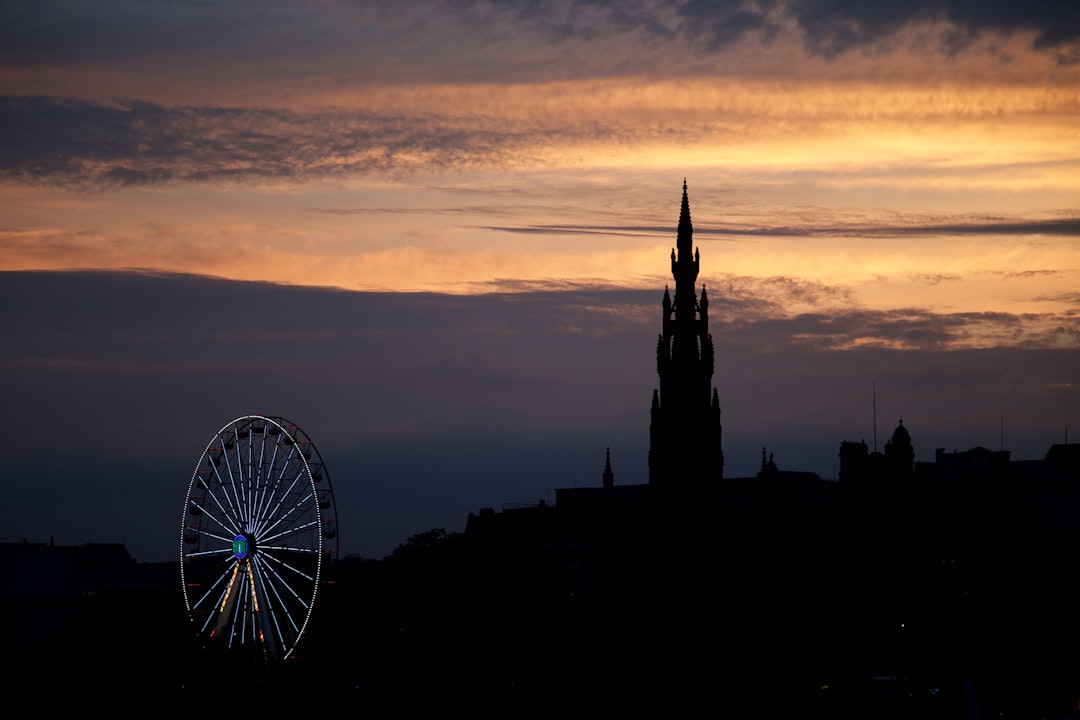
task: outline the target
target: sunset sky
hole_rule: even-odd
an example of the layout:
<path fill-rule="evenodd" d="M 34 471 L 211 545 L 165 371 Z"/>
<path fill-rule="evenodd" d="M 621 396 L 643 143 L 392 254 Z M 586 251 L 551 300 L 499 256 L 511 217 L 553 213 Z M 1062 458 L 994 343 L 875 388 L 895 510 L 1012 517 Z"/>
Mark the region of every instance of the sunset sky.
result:
<path fill-rule="evenodd" d="M 125 541 L 140 560 L 171 560 L 187 481 L 211 433 L 250 411 L 284 416 L 300 424 L 321 449 L 340 499 L 343 551 L 379 557 L 415 531 L 462 528 L 468 511 L 552 495 L 553 488 L 598 482 L 610 446 L 618 482 L 643 482 L 660 313 L 684 177 L 710 300 L 728 475 L 753 475 L 767 444 L 781 467 L 832 476 L 841 439 L 883 442 L 902 417 L 920 460 L 933 460 L 935 448 L 1007 447 L 1016 459 L 1040 458 L 1051 443 L 1080 439 L 1080 5 L 1053 1 L 645 0 L 634 1 L 196 2 L 38 0 L 0 3 L 0 407 L 9 456 L 0 540 Z"/>

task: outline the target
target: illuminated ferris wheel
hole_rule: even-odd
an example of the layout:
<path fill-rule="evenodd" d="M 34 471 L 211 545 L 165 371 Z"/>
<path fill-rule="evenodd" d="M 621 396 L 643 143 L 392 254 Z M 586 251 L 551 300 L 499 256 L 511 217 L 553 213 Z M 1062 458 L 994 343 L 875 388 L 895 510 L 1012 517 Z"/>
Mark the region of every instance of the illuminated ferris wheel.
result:
<path fill-rule="evenodd" d="M 188 489 L 182 516 L 181 543 L 181 581 L 187 612 L 202 642 L 269 661 L 285 660 L 292 653 L 311 618 L 321 575 L 338 549 L 337 519 L 332 488 L 325 466 L 313 443 L 298 426 L 280 417 L 249 415 L 232 420 L 213 435 L 197 464 Z"/>

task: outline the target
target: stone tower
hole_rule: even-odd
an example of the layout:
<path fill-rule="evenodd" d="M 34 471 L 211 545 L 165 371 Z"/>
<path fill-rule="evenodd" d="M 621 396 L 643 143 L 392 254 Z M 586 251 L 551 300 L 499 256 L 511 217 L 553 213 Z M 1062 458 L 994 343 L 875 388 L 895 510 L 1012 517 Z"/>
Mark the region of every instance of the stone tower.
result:
<path fill-rule="evenodd" d="M 671 269 L 675 285 L 674 301 L 666 286 L 662 303 L 662 330 L 657 347 L 657 369 L 660 387 L 653 391 L 650 429 L 649 484 L 664 489 L 690 489 L 723 477 L 722 429 L 718 393 L 712 386 L 714 367 L 714 346 L 708 327 L 708 299 L 704 286 L 698 299 L 696 285 L 700 259 L 692 240 L 692 228 L 686 183 L 684 179 L 676 246 L 671 255 Z"/>

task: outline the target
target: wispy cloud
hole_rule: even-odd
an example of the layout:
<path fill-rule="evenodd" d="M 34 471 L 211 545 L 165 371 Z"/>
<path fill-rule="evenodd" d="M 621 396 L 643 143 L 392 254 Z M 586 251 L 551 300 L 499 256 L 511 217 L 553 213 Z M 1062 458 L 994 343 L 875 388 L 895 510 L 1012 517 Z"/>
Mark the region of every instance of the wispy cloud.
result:
<path fill-rule="evenodd" d="M 630 226 L 624 227 L 606 226 L 540 225 L 519 227 L 505 226 L 474 226 L 480 229 L 515 234 L 538 235 L 597 235 L 620 236 L 641 236 L 670 235 L 672 228 L 658 226 L 654 227 Z"/>
<path fill-rule="evenodd" d="M 945 282 L 954 282 L 963 279 L 961 275 L 953 273 L 920 273 L 912 276 L 912 279 L 916 282 L 933 286 Z"/>
<path fill-rule="evenodd" d="M 1015 272 L 1007 272 L 1003 273 L 1003 278 L 1007 280 L 1010 279 L 1024 279 L 1043 278 L 1056 277 L 1062 274 L 1062 270 L 1044 269 L 1042 270 L 1031 270 Z"/>
<path fill-rule="evenodd" d="M 470 132 L 438 118 L 378 116 L 352 113 L 304 115 L 282 110 L 202 108 L 166 108 L 148 103 L 101 104 L 78 100 L 35 97 L 7 97 L 0 100 L 0 112 L 7 120 L 7 131 L 0 143 L 0 172 L 11 180 L 109 188 L 176 181 L 203 182 L 311 178 L 377 171 L 407 170 L 417 166 L 451 168 L 511 161 L 516 147 L 539 141 L 534 132 L 509 129 Z"/>
<path fill-rule="evenodd" d="M 1059 301 L 1077 305 L 1077 310 L 1080 310 L 1080 292 L 1070 292 L 1035 298 L 1039 300 L 1044 300 Z"/>
<path fill-rule="evenodd" d="M 694 236 L 769 237 L 882 237 L 972 235 L 1028 235 L 1045 234 L 1059 236 L 1080 235 L 1080 217 L 1055 218 L 1030 220 L 1020 219 L 992 218 L 944 223 L 922 223 L 891 215 L 887 224 L 877 225 L 836 224 L 828 226 L 811 224 L 800 226 L 768 226 L 760 227 L 714 224 L 694 226 Z M 485 229 L 508 233 L 547 234 L 669 235 L 672 228 L 663 226 L 559 225 L 540 224 L 520 227 L 506 226 L 486 226 Z"/>
<path fill-rule="evenodd" d="M 0 176 L 14 181 L 88 188 L 112 188 L 171 183 L 301 182 L 313 179 L 372 175 L 392 179 L 415 173 L 579 167 L 648 167 L 670 161 L 696 166 L 722 152 L 733 171 L 752 172 L 760 182 L 816 182 L 859 187 L 876 183 L 1013 184 L 1061 176 L 1057 183 L 1068 185 L 1080 160 L 1068 145 L 1069 127 L 1060 120 L 1080 107 L 1075 92 L 1043 87 L 1010 92 L 1004 87 L 888 90 L 877 86 L 793 88 L 736 83 L 715 88 L 704 82 L 664 84 L 639 93 L 633 81 L 535 86 L 418 88 L 366 93 L 363 106 L 346 109 L 267 107 L 265 99 L 248 106 L 184 105 L 29 95 L 0 96 L 6 132 L 0 139 Z M 874 161 L 838 153 L 841 145 L 858 147 Z M 1075 221 L 1059 220 L 1062 231 L 1075 232 Z M 999 136 L 1008 127 L 1008 143 Z"/>

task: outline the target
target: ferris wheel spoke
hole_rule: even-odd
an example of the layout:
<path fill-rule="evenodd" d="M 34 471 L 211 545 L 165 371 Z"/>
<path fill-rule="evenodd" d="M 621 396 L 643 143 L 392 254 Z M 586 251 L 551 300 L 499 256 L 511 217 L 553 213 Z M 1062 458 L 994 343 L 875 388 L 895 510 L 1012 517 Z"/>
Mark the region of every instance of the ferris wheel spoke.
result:
<path fill-rule="evenodd" d="M 269 622 L 269 628 L 273 631 L 272 636 L 281 647 L 286 647 L 288 643 L 278 619 L 279 614 L 286 616 L 294 633 L 299 632 L 297 627 L 286 607 L 272 580 L 268 575 L 262 561 L 257 556 L 252 564 L 255 569 L 255 574 L 263 590 L 264 604 L 264 613 Z"/>
<path fill-rule="evenodd" d="M 238 576 L 240 583 L 237 589 L 237 600 L 233 607 L 232 619 L 229 629 L 229 633 L 233 639 L 240 641 L 240 644 L 244 644 L 247 626 L 247 577 L 242 570 Z"/>
<path fill-rule="evenodd" d="M 302 464 L 297 467 L 296 473 L 289 485 L 289 486 L 282 494 L 277 503 L 279 507 L 284 503 L 285 499 L 293 494 L 294 489 L 299 481 L 303 478 L 306 471 L 305 467 Z"/>
<path fill-rule="evenodd" d="M 232 467 L 232 462 L 228 451 L 229 447 L 229 443 L 222 437 L 222 443 L 223 451 L 222 456 L 225 462 L 227 474 L 229 478 L 227 482 L 219 476 L 219 480 L 222 485 L 223 491 L 233 511 L 234 515 L 242 525 L 246 519 L 243 513 L 243 509 L 236 486 L 235 478 L 239 468 L 235 472 Z M 228 494 L 231 489 L 232 495 Z"/>
<path fill-rule="evenodd" d="M 238 563 L 234 563 L 225 570 L 211 588 L 202 598 L 207 600 L 214 587 L 224 584 L 214 603 L 210 606 L 202 631 L 206 632 L 209 628 L 212 635 L 219 635 L 226 623 L 228 614 L 226 609 L 229 605 L 232 594 Z"/>
<path fill-rule="evenodd" d="M 198 534 L 203 537 L 219 540 L 227 544 L 231 545 L 232 541 L 232 538 L 225 537 L 211 532 L 203 529 L 199 529 Z"/>
<path fill-rule="evenodd" d="M 292 587 L 289 587 L 284 578 L 269 565 L 271 564 L 259 558 L 256 561 L 263 579 L 276 601 L 274 614 L 282 614 L 295 631 L 300 629 L 293 617 L 293 613 L 288 612 L 288 604 L 281 594 L 281 588 L 287 589 L 289 595 L 303 602 Z"/>
<path fill-rule="evenodd" d="M 215 609 L 224 596 L 226 589 L 223 587 L 217 601 L 213 604 L 207 614 L 206 618 L 200 631 L 205 633 L 212 625 L 216 626 L 218 622 L 219 612 Z"/>
<path fill-rule="evenodd" d="M 282 510 L 285 506 L 286 497 L 284 496 L 280 499 L 275 509 L 278 515 L 277 524 L 289 518 L 293 512 L 311 501 L 315 493 L 309 492 L 298 498 L 293 504 L 282 512 Z"/>
<path fill-rule="evenodd" d="M 228 578 L 228 583 L 225 589 L 221 603 L 218 607 L 219 611 L 224 612 L 225 608 L 233 597 L 234 586 L 239 573 L 240 563 L 234 563 L 230 566 L 230 570 L 226 574 Z"/>
<path fill-rule="evenodd" d="M 202 607 L 203 602 L 207 600 L 217 587 L 221 585 L 229 575 L 228 569 L 217 577 L 203 595 L 196 602 L 191 605 L 192 609 L 198 609 Z M 224 593 L 224 588 L 222 588 L 222 593 Z M 217 602 L 213 604 L 216 606 Z"/>
<path fill-rule="evenodd" d="M 250 491 L 253 480 L 253 440 L 249 429 L 245 431 L 246 447 L 246 462 L 241 463 L 242 470 L 240 480 L 240 486 L 243 497 L 245 516 L 251 518 Z M 240 454 L 239 442 L 238 444 L 238 457 Z"/>
<path fill-rule="evenodd" d="M 288 470 L 295 465 L 294 456 L 296 452 L 295 443 L 292 443 L 289 447 L 289 451 L 286 457 L 282 463 L 281 468 L 276 477 L 272 488 L 266 500 L 265 513 L 269 513 L 273 511 L 273 502 L 276 497 Z M 259 525 L 265 520 L 262 512 L 256 520 L 256 524 Z M 286 436 L 282 435 L 278 437 L 278 447 L 283 442 L 283 438 L 287 440 Z M 277 453 L 277 448 L 275 448 L 275 458 Z M 294 477 L 293 483 L 294 485 L 296 480 Z M 302 471 L 296 476 L 299 477 Z"/>
<path fill-rule="evenodd" d="M 305 469 L 301 467 L 296 476 L 285 493 L 284 492 L 277 502 L 271 509 L 269 520 L 276 516 L 277 520 L 267 527 L 260 526 L 260 532 L 265 533 L 270 531 L 287 519 L 296 506 L 282 512 L 286 498 L 292 494 L 295 487 L 300 478 L 304 475 Z M 306 500 L 312 496 L 310 494 L 299 501 L 297 505 L 301 504 Z"/>
<path fill-rule="evenodd" d="M 239 577 L 241 586 L 244 581 L 240 571 L 240 563 L 235 563 L 221 602 L 216 606 L 218 617 L 215 632 L 226 632 L 228 639 L 228 647 L 232 647 L 234 632 L 242 603 L 243 592 L 242 587 L 237 586 L 237 581 Z"/>
<path fill-rule="evenodd" d="M 222 484 L 219 476 L 218 484 L 212 487 L 208 485 L 206 489 L 206 495 L 209 496 L 222 515 L 226 517 L 235 524 L 238 519 L 235 508 L 232 504 L 226 488 Z M 217 492 L 215 492 L 215 488 L 220 488 L 221 492 L 225 497 L 228 507 L 222 504 Z"/>
<path fill-rule="evenodd" d="M 296 454 L 295 442 L 283 436 L 280 437 L 278 442 L 287 442 L 287 446 L 289 447 L 289 451 L 282 465 L 281 471 L 279 473 L 277 479 L 279 482 L 285 477 L 285 472 L 294 462 L 294 457 Z"/>
<path fill-rule="evenodd" d="M 264 545 L 268 543 L 272 543 L 287 537 L 293 536 L 318 525 L 317 521 L 312 521 L 307 523 L 283 530 L 275 535 L 261 538 L 260 543 Z"/>
<path fill-rule="evenodd" d="M 227 614 L 231 616 L 225 626 L 228 631 L 228 646 L 231 648 L 235 638 L 235 629 L 241 621 L 241 611 L 243 604 L 243 594 L 240 588 L 237 588 L 236 600 L 231 603 L 231 612 Z M 243 627 L 241 623 L 239 627 Z M 225 615 L 223 610 L 223 616 Z"/>
<path fill-rule="evenodd" d="M 255 562 L 248 562 L 248 569 L 252 591 L 252 600 L 255 611 L 252 625 L 259 630 L 261 634 L 260 641 L 265 645 L 269 645 L 272 652 L 276 639 L 272 632 L 267 637 L 267 615 L 270 611 L 271 604 L 268 595 L 264 579 Z"/>
<path fill-rule="evenodd" d="M 262 490 L 259 497 L 259 501 L 256 506 L 253 521 L 253 531 L 259 533 L 263 531 L 263 526 L 272 510 L 272 503 L 277 490 L 280 484 L 280 479 L 275 481 L 273 486 L 270 485 L 269 478 L 267 484 Z M 282 472 L 286 471 L 287 467 L 283 467 Z M 273 470 L 272 466 L 269 470 Z"/>
<path fill-rule="evenodd" d="M 221 514 L 231 521 L 236 519 L 230 514 L 229 510 L 222 506 L 221 502 L 217 497 L 212 488 L 206 488 L 206 495 L 212 499 L 215 506 L 217 507 Z M 239 530 L 235 524 L 231 526 L 227 525 L 222 521 L 213 516 L 207 509 L 205 504 L 199 506 L 199 509 L 208 516 L 212 518 L 228 532 L 235 533 Z"/>
<path fill-rule="evenodd" d="M 271 456 L 268 463 L 267 458 L 267 447 L 268 443 L 267 426 L 264 424 L 260 437 L 260 447 L 259 480 L 258 486 L 262 487 L 268 482 L 270 472 L 273 466 L 273 452 L 271 452 Z"/>
<path fill-rule="evenodd" d="M 249 527 L 253 530 L 258 520 L 263 488 L 263 475 L 265 468 L 265 452 L 264 444 L 260 443 L 259 448 L 253 450 L 249 474 L 250 478 L 247 491 L 247 510 L 250 520 Z"/>
<path fill-rule="evenodd" d="M 229 508 L 227 510 L 223 507 L 211 488 L 207 488 L 209 492 L 222 512 L 242 522 L 238 510 L 229 494 L 228 489 L 232 482 L 226 483 L 221 475 L 220 468 L 221 458 L 214 459 L 211 455 L 210 463 Z M 225 459 L 226 466 L 226 470 L 231 473 L 227 454 L 224 450 L 224 442 L 222 439 L 222 453 L 221 457 Z"/>
<path fill-rule="evenodd" d="M 223 443 L 226 448 L 224 455 L 228 471 L 229 480 L 225 487 L 232 492 L 231 499 L 235 504 L 236 510 L 236 517 L 241 524 L 245 524 L 247 519 L 245 515 L 240 489 L 237 482 L 238 478 L 242 481 L 242 466 L 239 455 L 239 444 L 235 428 L 232 428 L 232 440 Z M 233 467 L 233 458 L 228 451 L 236 449 L 236 468 Z"/>
<path fill-rule="evenodd" d="M 294 631 L 300 631 L 291 613 L 284 609 L 288 607 L 286 598 L 282 597 L 280 590 L 284 589 L 303 607 L 305 611 L 309 609 L 309 605 L 280 573 L 268 563 L 264 563 L 267 575 L 270 581 L 269 584 L 277 599 L 279 606 L 288 620 Z"/>
<path fill-rule="evenodd" d="M 216 555 L 232 555 L 233 553 L 231 546 L 230 547 L 210 550 L 198 551 L 183 554 L 184 560 L 211 556 Z"/>
<path fill-rule="evenodd" d="M 227 533 L 231 533 L 234 537 L 239 531 L 237 527 L 227 525 L 213 513 L 204 508 L 200 508 L 204 515 L 211 520 L 218 526 Z"/>
<path fill-rule="evenodd" d="M 282 559 L 271 553 L 264 553 L 264 556 L 278 565 L 288 570 L 307 581 L 315 583 L 315 578 L 302 570 L 293 566 Z M 289 586 L 286 580 L 272 567 L 268 566 L 275 576 L 281 578 L 282 582 Z"/>
<path fill-rule="evenodd" d="M 238 623 L 241 629 L 241 644 L 245 644 L 248 630 L 250 629 L 252 642 L 257 641 L 257 635 L 255 631 L 257 608 L 257 603 L 254 584 L 251 574 L 250 563 L 245 563 L 246 571 L 244 574 L 243 601 L 243 609 L 241 621 Z"/>
<path fill-rule="evenodd" d="M 300 547 L 295 547 L 280 545 L 265 546 L 264 544 L 263 549 L 268 550 L 272 550 L 294 554 L 309 555 L 313 556 L 318 555 L 320 551 L 316 548 Z"/>
<path fill-rule="evenodd" d="M 249 515 L 247 511 L 246 496 L 245 488 L 246 480 L 244 476 L 245 464 L 241 455 L 241 444 L 239 436 L 239 430 L 233 430 L 236 435 L 235 451 L 238 471 L 236 476 L 239 482 L 236 484 L 239 486 L 238 497 L 238 504 L 242 509 L 245 522 L 249 519 Z M 250 475 L 250 461 L 246 466 Z M 247 437 L 250 438 L 250 432 Z"/>
<path fill-rule="evenodd" d="M 249 426 L 247 433 L 248 435 L 248 442 L 247 479 L 244 484 L 245 490 L 245 505 L 247 514 L 249 518 L 254 517 L 254 509 L 253 505 L 255 498 L 255 489 L 258 483 L 258 473 L 261 472 L 261 466 L 256 462 L 255 433 Z"/>
<path fill-rule="evenodd" d="M 266 439 L 260 436 L 258 445 L 257 460 L 254 453 L 252 459 L 252 464 L 253 470 L 252 477 L 252 486 L 249 490 L 247 505 L 247 514 L 254 518 L 258 517 L 259 490 L 262 485 L 262 472 L 264 472 L 264 463 L 266 463 Z M 255 446 L 255 433 L 252 431 L 252 445 Z"/>
<path fill-rule="evenodd" d="M 280 444 L 280 434 L 278 440 L 274 445 L 268 467 L 266 469 L 266 483 L 260 496 L 260 501 L 257 508 L 256 516 L 257 520 L 256 525 L 260 524 L 267 501 L 267 498 L 271 497 L 272 490 L 271 485 L 271 475 L 276 466 L 278 451 Z"/>

